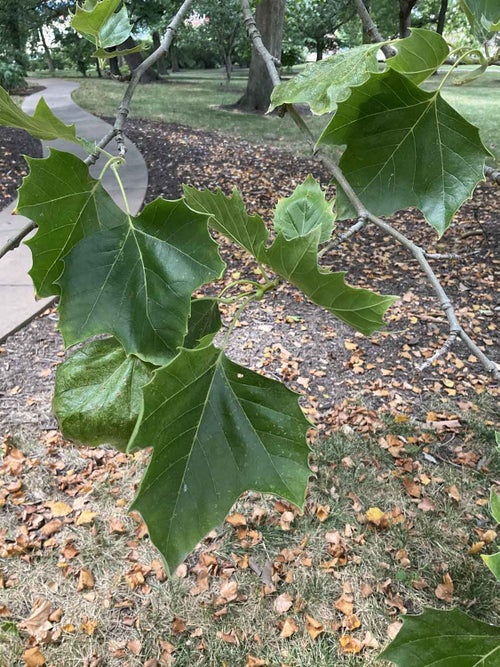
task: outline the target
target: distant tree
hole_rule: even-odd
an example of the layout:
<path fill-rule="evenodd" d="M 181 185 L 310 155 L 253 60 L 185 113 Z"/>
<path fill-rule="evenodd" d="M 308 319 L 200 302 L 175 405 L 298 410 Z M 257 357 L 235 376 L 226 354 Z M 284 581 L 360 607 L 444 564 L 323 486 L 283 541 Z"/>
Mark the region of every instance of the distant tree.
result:
<path fill-rule="evenodd" d="M 293 24 L 295 33 L 302 36 L 303 42 L 308 48 L 316 50 L 316 60 L 321 60 L 328 44 L 329 36 L 335 35 L 339 28 L 353 18 L 356 12 L 350 0 L 296 0 L 287 6 L 287 22 Z"/>
<path fill-rule="evenodd" d="M 233 63 L 233 56 L 237 46 L 244 36 L 244 30 L 241 17 L 241 10 L 239 0 L 204 0 L 197 5 L 197 10 L 202 14 L 206 16 L 207 20 L 202 28 L 204 33 L 205 43 L 211 42 L 220 55 L 225 68 L 227 82 L 230 83 Z"/>

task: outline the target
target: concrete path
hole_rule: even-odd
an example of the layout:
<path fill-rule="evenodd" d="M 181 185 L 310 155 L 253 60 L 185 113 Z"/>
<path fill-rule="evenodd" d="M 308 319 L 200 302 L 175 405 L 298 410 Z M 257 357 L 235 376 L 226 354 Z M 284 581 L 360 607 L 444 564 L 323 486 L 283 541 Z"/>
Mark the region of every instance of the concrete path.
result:
<path fill-rule="evenodd" d="M 31 253 L 27 247 L 22 245 L 0 259 L 0 342 L 19 329 L 50 304 L 53 299 L 35 300 L 32 281 L 28 274 L 31 267 Z M 45 86 L 45 90 L 27 97 L 23 104 L 23 110 L 31 115 L 42 95 L 54 113 L 67 124 L 75 124 L 78 135 L 91 140 L 99 140 L 109 129 L 109 125 L 78 107 L 71 99 L 71 93 L 78 87 L 78 83 L 56 79 L 31 79 L 29 83 Z M 120 170 L 121 177 L 128 195 L 130 209 L 134 214 L 140 209 L 147 190 L 147 170 L 145 162 L 135 145 L 127 141 L 127 163 Z M 12 214 L 15 202 L 0 212 L 0 247 L 17 234 L 29 221 L 22 216 Z M 48 154 L 49 147 L 53 146 L 76 154 L 83 159 L 87 155 L 76 145 L 59 140 L 51 142 L 43 142 L 44 154 Z M 111 172 L 107 171 L 103 180 L 104 186 L 122 209 L 123 204 L 117 183 Z M 102 160 L 91 168 L 91 173 L 96 177 L 102 168 Z M 113 152 L 115 147 L 112 142 L 107 149 Z"/>

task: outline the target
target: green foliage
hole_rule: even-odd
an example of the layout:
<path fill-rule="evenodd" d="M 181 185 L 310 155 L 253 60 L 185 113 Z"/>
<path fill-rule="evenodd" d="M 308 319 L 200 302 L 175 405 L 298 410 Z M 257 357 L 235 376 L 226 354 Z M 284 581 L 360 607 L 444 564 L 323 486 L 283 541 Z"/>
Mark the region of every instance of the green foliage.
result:
<path fill-rule="evenodd" d="M 25 84 L 24 76 L 25 72 L 24 68 L 18 63 L 14 61 L 10 61 L 0 58 L 0 86 L 9 92 L 14 89 L 19 88 Z"/>
<path fill-rule="evenodd" d="M 85 0 L 82 6 L 77 5 L 75 13 L 71 15 L 71 27 L 99 48 L 113 47 L 125 41 L 132 31 L 132 26 L 129 20 L 127 9 L 123 6 L 117 10 L 122 0 Z"/>
<path fill-rule="evenodd" d="M 500 5 L 497 0 L 460 0 L 460 3 L 475 33 L 482 39 L 489 37 L 491 34 L 500 30 Z"/>
<path fill-rule="evenodd" d="M 132 508 L 139 510 L 147 523 L 152 540 L 162 553 L 171 571 L 206 533 L 221 522 L 240 494 L 247 489 L 275 493 L 298 505 L 302 505 L 310 472 L 307 464 L 308 450 L 304 436 L 310 425 L 297 404 L 297 395 L 279 383 L 231 362 L 219 349 L 209 346 L 191 351 L 184 350 L 169 364 L 156 372 L 152 381 L 144 389 L 144 404 L 139 425 L 131 443 L 131 448 L 153 446 L 153 456 Z"/>
<path fill-rule="evenodd" d="M 397 210 L 416 205 L 440 236 L 446 231 L 455 213 L 463 202 L 470 197 L 477 183 L 484 178 L 484 163 L 488 152 L 481 142 L 477 128 L 469 123 L 442 99 L 439 92 L 431 93 L 425 92 L 400 73 L 390 69 L 382 74 L 373 74 L 363 87 L 354 89 L 350 97 L 341 105 L 319 140 L 320 144 L 347 146 L 341 160 L 340 165 L 353 188 L 369 210 L 379 215 L 389 215 Z M 338 195 L 338 208 L 340 217 L 352 217 L 352 207 L 341 190 Z"/>
<path fill-rule="evenodd" d="M 446 610 L 425 609 L 423 614 L 416 616 L 406 616 L 401 630 L 393 641 L 380 657 L 393 662 L 402 667 L 430 667 L 437 664 L 444 667 L 495 667 L 499 664 L 500 654 L 500 628 L 486 624 L 470 617 L 457 609 Z"/>
<path fill-rule="evenodd" d="M 75 143 L 81 143 L 81 140 L 77 137 L 74 125 L 67 126 L 54 115 L 42 97 L 37 105 L 33 116 L 30 116 L 21 110 L 12 100 L 6 90 L 0 88 L 0 124 L 23 129 L 27 131 L 36 138 L 46 140 L 50 140 L 60 138 Z"/>
<path fill-rule="evenodd" d="M 428 30 L 413 28 L 409 37 L 394 42 L 397 54 L 387 60 L 387 66 L 403 74 L 417 85 L 432 75 L 445 60 L 449 53 L 449 46 L 442 37 L 436 33 Z"/>

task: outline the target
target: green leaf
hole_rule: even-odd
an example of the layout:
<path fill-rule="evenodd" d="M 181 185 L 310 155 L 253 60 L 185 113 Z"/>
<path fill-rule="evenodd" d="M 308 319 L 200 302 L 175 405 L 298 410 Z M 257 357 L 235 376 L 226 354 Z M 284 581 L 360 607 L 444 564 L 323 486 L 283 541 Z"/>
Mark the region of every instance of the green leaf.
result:
<path fill-rule="evenodd" d="M 38 102 L 34 112 L 33 116 L 28 115 L 19 107 L 13 101 L 9 94 L 0 85 L 0 124 L 9 127 L 24 129 L 37 139 L 44 140 L 63 139 L 74 143 L 81 144 L 82 140 L 77 137 L 74 125 L 67 126 L 56 116 L 50 110 L 43 97 Z"/>
<path fill-rule="evenodd" d="M 471 26 L 478 37 L 484 39 L 489 37 L 492 33 L 500 30 L 500 3 L 496 0 L 460 0 L 460 4 L 468 19 Z"/>
<path fill-rule="evenodd" d="M 333 203 L 327 201 L 324 193 L 320 186 L 310 174 L 303 184 L 299 185 L 290 197 L 282 199 L 278 202 L 274 216 L 274 228 L 288 240 L 306 235 L 317 227 L 321 227 L 320 244 L 328 241 L 332 233 L 335 220 L 332 210 Z"/>
<path fill-rule="evenodd" d="M 397 54 L 386 61 L 387 67 L 396 70 L 412 80 L 415 84 L 419 84 L 433 74 L 436 70 L 445 60 L 449 53 L 449 47 L 441 35 L 433 31 L 412 27 L 410 36 L 391 43 L 397 50 Z"/>
<path fill-rule="evenodd" d="M 100 48 L 112 47 L 125 41 L 132 31 L 132 26 L 129 20 L 127 10 L 125 6 L 116 11 L 122 0 L 86 0 L 82 6 L 77 5 L 75 13 L 71 15 L 70 25 L 76 31 Z"/>
<path fill-rule="evenodd" d="M 220 330 L 222 324 L 217 300 L 209 298 L 199 298 L 191 300 L 191 312 L 188 324 L 188 332 L 183 343 L 183 347 L 189 349 L 210 344 L 218 331 Z"/>
<path fill-rule="evenodd" d="M 193 210 L 211 216 L 210 225 L 245 249 L 255 257 L 259 257 L 268 237 L 268 232 L 262 219 L 258 215 L 252 216 L 248 215 L 243 201 L 239 192 L 235 188 L 231 197 L 226 197 L 220 189 L 213 193 L 208 190 L 201 191 L 189 186 L 184 186 L 184 193 L 186 204 Z"/>
<path fill-rule="evenodd" d="M 272 90 L 270 111 L 283 104 L 292 103 L 303 103 L 309 105 L 314 114 L 323 114 L 333 111 L 337 108 L 337 104 L 349 97 L 352 87 L 360 85 L 367 80 L 371 72 L 376 72 L 378 68 L 377 52 L 380 48 L 381 44 L 364 44 L 315 63 L 307 65 L 303 71 L 288 81 L 280 84 Z"/>
<path fill-rule="evenodd" d="M 102 48 L 97 49 L 91 56 L 94 57 L 104 59 L 119 57 L 142 51 L 146 48 L 146 42 L 141 42 L 135 46 L 127 49 L 109 51 Z"/>
<path fill-rule="evenodd" d="M 487 566 L 491 571 L 494 575 L 498 582 L 500 579 L 500 551 L 496 553 L 491 555 L 481 555 L 481 557 Z"/>
<path fill-rule="evenodd" d="M 154 367 L 133 356 L 128 356 L 118 342 L 111 338 L 92 342 L 78 350 L 57 368 L 53 404 L 53 409 L 65 437 L 86 445 L 95 445 L 110 444 L 121 451 L 125 451 L 137 420 L 142 403 L 142 388 L 151 378 Z"/>
<path fill-rule="evenodd" d="M 83 239 L 64 259 L 65 269 L 58 281 L 61 288 L 60 327 L 66 345 L 72 345 L 96 334 L 106 333 L 116 336 L 128 354 L 135 354 L 143 360 L 160 365 L 168 362 L 176 354 L 186 335 L 192 293 L 202 285 L 221 276 L 225 265 L 219 257 L 217 246 L 208 233 L 206 217 L 190 210 L 182 200 L 168 201 L 158 199 L 145 207 L 138 217 L 126 216 L 123 223 L 111 229 L 102 230 Z"/>
<path fill-rule="evenodd" d="M 493 517 L 496 523 L 500 523 L 500 494 L 496 492 L 492 486 L 490 493 L 490 510 Z"/>
<path fill-rule="evenodd" d="M 470 124 L 442 99 L 439 92 L 425 92 L 393 69 L 381 74 L 375 74 L 362 86 L 354 89 L 349 99 L 341 104 L 332 120 L 320 138 L 319 143 L 347 146 L 339 164 L 354 190 L 368 210 L 379 215 L 390 215 L 397 210 L 415 206 L 421 210 L 430 224 L 442 235 L 449 225 L 454 214 L 464 201 L 469 198 L 478 182 L 484 180 L 484 162 L 488 152 L 481 142 L 477 128 Z M 354 212 L 344 193 L 339 190 L 337 200 L 340 217 L 352 217 Z"/>
<path fill-rule="evenodd" d="M 49 157 L 41 159 L 28 158 L 30 171 L 19 191 L 18 212 L 35 222 L 39 226 L 35 236 L 27 242 L 33 254 L 33 265 L 30 273 L 38 296 L 43 297 L 59 294 L 61 289 L 55 282 L 63 271 L 63 258 L 81 239 L 101 229 L 112 228 L 126 223 L 126 215 L 113 201 L 99 181 L 90 176 L 88 167 L 78 158 L 72 154 L 51 149 Z"/>
<path fill-rule="evenodd" d="M 131 447 L 153 447 L 152 458 L 132 507 L 140 512 L 147 524 L 152 541 L 164 556 L 168 568 L 171 572 L 208 532 L 220 523 L 241 493 L 249 489 L 277 494 L 298 505 L 302 506 L 310 470 L 307 465 L 308 451 L 305 435 L 310 425 L 298 405 L 297 395 L 281 384 L 233 363 L 221 351 L 211 346 L 195 350 L 184 350 L 169 364 L 156 372 L 152 381 L 144 389 L 144 408 Z"/>
<path fill-rule="evenodd" d="M 346 322 L 364 334 L 369 335 L 383 326 L 383 317 L 386 311 L 398 297 L 378 294 L 365 289 L 355 288 L 347 284 L 344 279 L 345 272 L 330 272 L 318 266 L 317 255 L 318 245 L 321 232 L 320 228 L 315 228 L 308 235 L 288 240 L 280 233 L 270 248 L 265 253 L 261 259 L 281 276 L 303 291 L 314 303 L 323 307 L 340 319 Z"/>
<path fill-rule="evenodd" d="M 497 667 L 500 659 L 500 628 L 479 621 L 456 609 L 450 610 L 438 610 L 427 608 L 420 616 L 406 616 L 401 629 L 396 637 L 379 657 L 391 661 L 402 667 L 428 667 L 432 666 L 447 667 Z"/>

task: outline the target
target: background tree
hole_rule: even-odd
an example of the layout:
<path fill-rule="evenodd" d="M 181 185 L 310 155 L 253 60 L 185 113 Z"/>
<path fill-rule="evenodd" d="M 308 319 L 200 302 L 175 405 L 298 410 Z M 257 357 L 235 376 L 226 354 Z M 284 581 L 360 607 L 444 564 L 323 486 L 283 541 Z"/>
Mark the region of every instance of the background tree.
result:
<path fill-rule="evenodd" d="M 197 5 L 198 11 L 206 16 L 207 20 L 202 29 L 204 34 L 204 42 L 213 44 L 215 48 L 220 54 L 225 69 L 227 82 L 230 83 L 233 63 L 233 56 L 238 45 L 244 36 L 244 29 L 242 24 L 240 4 L 238 0 L 205 0 Z"/>
<path fill-rule="evenodd" d="M 355 12 L 350 0 L 298 0 L 289 4 L 287 8 L 287 21 L 293 25 L 295 31 L 302 39 L 305 46 L 316 51 L 316 59 L 320 61 L 326 48 L 329 36 L 334 36 L 340 27 L 354 17 Z"/>
<path fill-rule="evenodd" d="M 244 110 L 264 112 L 268 110 L 273 85 L 266 64 L 257 50 L 253 45 L 246 93 L 238 101 L 237 106 Z M 285 17 L 285 0 L 263 0 L 256 6 L 255 20 L 264 44 L 271 55 L 279 61 L 281 56 L 282 41 Z"/>

